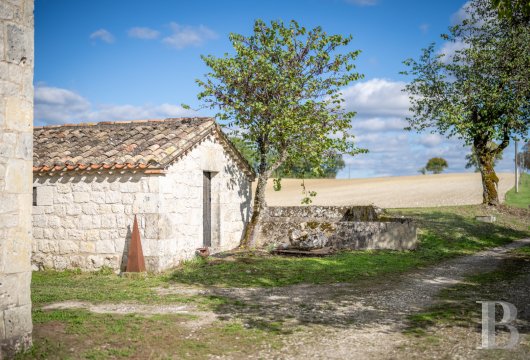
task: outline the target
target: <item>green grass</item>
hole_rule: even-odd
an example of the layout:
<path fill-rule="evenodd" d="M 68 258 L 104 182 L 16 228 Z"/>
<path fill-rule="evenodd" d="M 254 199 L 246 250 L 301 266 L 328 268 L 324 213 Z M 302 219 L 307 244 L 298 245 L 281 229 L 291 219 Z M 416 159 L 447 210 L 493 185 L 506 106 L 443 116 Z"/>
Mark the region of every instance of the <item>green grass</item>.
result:
<path fill-rule="evenodd" d="M 246 253 L 240 256 L 235 255 L 231 260 L 210 259 L 206 261 L 193 261 L 185 263 L 170 276 L 171 280 L 179 283 L 236 287 L 265 287 L 282 286 L 301 283 L 312 283 L 317 284 L 343 282 L 351 282 L 391 273 L 398 273 L 434 263 L 454 256 L 470 254 L 486 248 L 505 244 L 519 238 L 529 237 L 530 233 L 524 218 L 505 211 L 496 212 L 497 222 L 492 224 L 478 222 L 473 218 L 477 215 L 486 214 L 493 211 L 481 206 L 465 206 L 430 209 L 413 209 L 393 210 L 392 214 L 408 216 L 414 218 L 420 229 L 418 250 L 412 251 L 357 251 L 343 252 L 332 256 L 320 258 L 303 258 L 276 256 L 264 257 Z"/>
<path fill-rule="evenodd" d="M 54 310 L 44 312 L 40 311 L 34 312 L 34 322 L 33 347 L 25 353 L 17 355 L 16 360 L 37 359 L 162 359 L 193 359 L 232 354 L 238 354 L 240 358 L 245 358 L 252 353 L 255 348 L 264 342 L 273 346 L 279 343 L 279 335 L 254 328 L 248 329 L 236 321 L 217 321 L 209 325 L 192 330 L 186 325 L 187 315 L 158 315 L 144 316 L 132 314 L 128 315 L 95 314 L 82 310 Z"/>
<path fill-rule="evenodd" d="M 515 188 L 513 188 L 506 193 L 505 203 L 511 206 L 520 208 L 529 209 L 530 201 L 530 174 L 521 174 L 521 182 L 519 186 L 519 192 L 517 193 L 515 192 Z"/>

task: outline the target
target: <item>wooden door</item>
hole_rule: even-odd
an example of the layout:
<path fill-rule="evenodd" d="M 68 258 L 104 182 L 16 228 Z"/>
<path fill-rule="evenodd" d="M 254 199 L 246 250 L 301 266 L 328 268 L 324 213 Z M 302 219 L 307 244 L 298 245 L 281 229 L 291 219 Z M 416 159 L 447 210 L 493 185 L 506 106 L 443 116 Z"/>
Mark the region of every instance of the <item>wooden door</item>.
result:
<path fill-rule="evenodd" d="M 211 186 L 212 172 L 203 172 L 203 247 L 211 247 L 212 228 L 211 199 Z"/>

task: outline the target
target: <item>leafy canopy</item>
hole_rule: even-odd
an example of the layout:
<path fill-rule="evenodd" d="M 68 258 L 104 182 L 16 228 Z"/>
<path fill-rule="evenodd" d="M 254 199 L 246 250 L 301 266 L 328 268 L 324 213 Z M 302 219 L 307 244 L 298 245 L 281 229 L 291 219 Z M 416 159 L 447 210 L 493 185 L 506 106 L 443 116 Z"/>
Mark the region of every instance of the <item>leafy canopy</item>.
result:
<path fill-rule="evenodd" d="M 428 171 L 435 173 L 433 174 L 437 174 L 442 173 L 444 169 L 448 167 L 448 164 L 446 160 L 442 158 L 438 157 L 434 157 L 434 158 L 429 159 L 425 167 L 425 170 Z"/>
<path fill-rule="evenodd" d="M 461 23 L 451 28 L 449 34 L 442 37 L 446 40 L 459 45 L 460 49 L 451 54 L 437 53 L 433 44 L 426 48 L 418 60 L 409 59 L 404 62 L 409 69 L 403 73 L 414 77 L 405 89 L 410 95 L 412 116 L 407 119 L 411 128 L 419 131 L 432 128 L 443 134 L 460 137 L 469 145 L 479 143 L 485 147 L 490 141 L 501 141 L 498 151 L 507 146 L 510 138 L 518 136 L 525 138 L 528 134 L 530 114 L 530 26 L 523 16 L 515 20 L 499 17 L 489 0 L 473 0 L 468 7 L 468 18 Z"/>
<path fill-rule="evenodd" d="M 350 130 L 350 120 L 356 114 L 343 109 L 340 88 L 362 77 L 354 71 L 354 62 L 360 51 L 338 51 L 351 43 L 351 36 L 329 35 L 319 27 L 307 31 L 294 20 L 286 24 L 280 21 L 273 21 L 268 25 L 260 19 L 254 23 L 253 34 L 249 36 L 231 33 L 229 37 L 235 52 L 221 57 L 201 56 L 211 70 L 204 80 L 196 80 L 203 90 L 199 95 L 208 107 L 217 109 L 219 118 L 227 121 L 228 125 L 243 141 L 252 145 L 258 153 L 258 176 L 267 177 L 285 161 L 297 162 L 301 159 L 317 164 L 327 151 L 333 150 L 339 153 L 354 154 L 362 150 L 355 148 Z"/>

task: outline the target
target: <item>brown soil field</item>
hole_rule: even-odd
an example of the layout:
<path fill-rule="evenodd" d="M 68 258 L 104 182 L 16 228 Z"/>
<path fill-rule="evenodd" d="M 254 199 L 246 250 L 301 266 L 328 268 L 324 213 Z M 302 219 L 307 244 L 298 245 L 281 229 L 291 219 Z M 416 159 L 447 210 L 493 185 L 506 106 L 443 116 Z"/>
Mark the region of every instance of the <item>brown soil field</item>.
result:
<path fill-rule="evenodd" d="M 424 175 L 395 177 L 352 179 L 314 179 L 304 180 L 307 190 L 316 191 L 317 195 L 313 199 L 312 205 L 334 205 L 338 206 L 351 205 L 365 205 L 374 204 L 379 207 L 391 208 L 428 207 L 481 204 L 482 200 L 482 187 L 480 173 L 454 173 L 452 174 Z M 302 197 L 301 179 L 282 179 L 281 184 L 283 188 L 279 191 L 274 191 L 271 179 L 268 185 L 266 196 L 268 205 L 273 206 L 293 206 L 300 205 Z M 505 194 L 514 184 L 514 174 L 508 173 L 498 173 L 499 179 L 499 197 L 503 202 Z"/>

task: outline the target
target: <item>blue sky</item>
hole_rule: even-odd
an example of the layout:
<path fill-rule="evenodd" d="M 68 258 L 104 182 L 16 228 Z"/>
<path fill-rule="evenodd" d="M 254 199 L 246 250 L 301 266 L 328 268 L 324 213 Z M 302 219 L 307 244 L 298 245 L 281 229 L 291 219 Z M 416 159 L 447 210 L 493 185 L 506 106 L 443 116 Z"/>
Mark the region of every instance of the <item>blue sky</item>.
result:
<path fill-rule="evenodd" d="M 221 55 L 232 50 L 227 36 L 231 32 L 249 34 L 255 19 L 294 19 L 306 27 L 322 26 L 328 33 L 353 34 L 351 49 L 363 50 L 357 62 L 357 70 L 366 77 L 344 90 L 346 105 L 359 113 L 352 123 L 359 146 L 369 148 L 369 153 L 346 159 L 349 168 L 340 173 L 338 177 L 362 177 L 416 174 L 431 156 L 443 156 L 448 160 L 451 172 L 464 172 L 464 155 L 470 151 L 457 140 L 447 140 L 438 135 L 409 133 L 403 130 L 408 104 L 407 98 L 400 90 L 408 79 L 398 74 L 403 68 L 402 61 L 409 57 L 417 57 L 421 49 L 433 41 L 439 42 L 439 34 L 445 32 L 451 23 L 458 20 L 464 0 L 429 1 L 397 0 L 219 1 L 57 0 L 36 0 L 35 15 L 35 125 L 121 120 L 193 115 L 179 106 L 182 102 L 198 108 L 196 78 L 201 78 L 207 71 L 200 58 L 201 54 Z M 498 167 L 499 171 L 511 171 L 513 144 Z M 207 110 L 199 115 L 212 115 Z"/>

